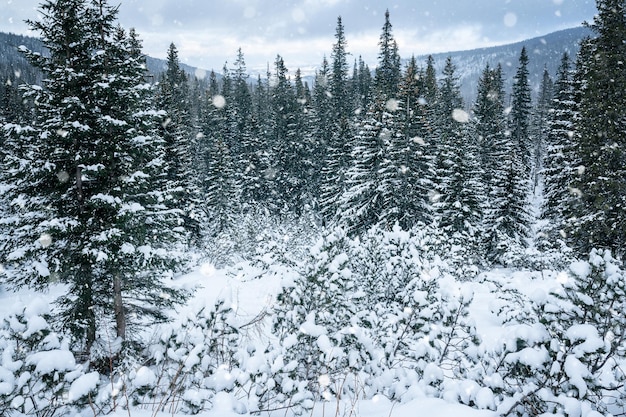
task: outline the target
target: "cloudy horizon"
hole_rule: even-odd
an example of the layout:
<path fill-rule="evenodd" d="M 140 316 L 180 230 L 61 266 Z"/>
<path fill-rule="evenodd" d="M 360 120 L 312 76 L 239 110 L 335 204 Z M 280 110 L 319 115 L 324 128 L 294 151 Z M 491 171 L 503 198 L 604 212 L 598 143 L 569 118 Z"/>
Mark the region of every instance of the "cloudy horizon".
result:
<path fill-rule="evenodd" d="M 165 58 L 168 46 L 173 42 L 178 49 L 181 62 L 200 68 L 219 71 L 225 65 L 234 61 L 238 48 L 242 49 L 249 70 L 258 71 L 272 64 L 277 54 L 283 56 L 287 68 L 305 68 L 319 65 L 324 56 L 330 57 L 338 16 L 342 17 L 351 60 L 361 56 L 371 66 L 376 66 L 379 36 L 384 22 L 384 12 L 388 10 L 401 57 L 464 50 L 506 44 L 577 26 L 584 21 L 591 21 L 596 11 L 594 0 L 476 0 L 472 2 L 445 0 L 424 0 L 417 6 L 413 0 L 382 1 L 336 0 L 292 0 L 288 1 L 246 0 L 209 1 L 193 0 L 122 0 L 119 9 L 119 22 L 126 28 L 134 27 L 143 41 L 145 53 L 156 58 Z M 0 31 L 37 36 L 25 24 L 24 19 L 39 19 L 38 0 L 1 0 L 0 5 Z"/>

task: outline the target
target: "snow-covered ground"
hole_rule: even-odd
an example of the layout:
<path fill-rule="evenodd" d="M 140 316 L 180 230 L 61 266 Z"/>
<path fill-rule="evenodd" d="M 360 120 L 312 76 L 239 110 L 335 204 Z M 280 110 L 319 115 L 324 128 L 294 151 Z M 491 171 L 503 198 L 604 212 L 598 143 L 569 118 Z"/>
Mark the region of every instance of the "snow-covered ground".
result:
<path fill-rule="evenodd" d="M 195 293 L 186 305 L 180 307 L 174 314 L 174 322 L 186 317 L 193 321 L 195 314 L 203 308 L 209 310 L 214 307 L 217 300 L 223 300 L 231 306 L 242 324 L 264 315 L 260 314 L 270 309 L 282 287 L 281 273 L 263 273 L 262 269 L 247 262 L 242 262 L 234 266 L 218 269 L 207 263 L 200 266 L 192 272 L 177 278 L 173 285 L 183 288 L 195 288 Z M 511 326 L 505 325 L 497 313 L 508 302 L 499 295 L 503 289 L 513 288 L 532 300 L 543 300 L 551 290 L 561 287 L 563 276 L 553 271 L 531 271 L 503 269 L 490 270 L 470 281 L 458 282 L 448 276 L 443 278 L 440 284 L 441 288 L 452 288 L 460 294 L 473 294 L 473 300 L 469 309 L 470 317 L 475 324 L 483 348 L 502 346 L 506 339 L 511 337 Z M 313 417 L 339 416 L 372 417 L 388 416 L 405 417 L 420 415 L 432 417 L 483 416 L 497 416 L 491 395 L 476 393 L 477 385 L 468 384 L 466 388 L 457 386 L 454 393 L 441 395 L 441 398 L 430 398 L 417 388 L 414 395 L 405 396 L 402 403 L 393 402 L 381 395 L 366 400 L 344 399 L 317 403 L 309 415 Z M 62 292 L 62 288 L 55 288 L 48 294 L 39 294 L 24 290 L 14 293 L 0 289 L 0 320 L 25 307 L 35 313 L 50 308 L 49 303 Z M 242 415 L 232 395 L 226 392 L 218 392 L 211 401 L 212 408 L 199 414 L 203 417 L 232 417 Z M 156 412 L 147 405 L 126 410 L 118 408 L 112 413 L 113 417 L 159 417 L 173 414 Z M 475 407 L 464 405 L 455 399 L 464 388 L 472 396 Z M 270 318 L 265 316 L 265 323 L 256 334 L 266 342 L 271 339 L 269 330 Z M 80 395 L 85 388 L 74 382 L 69 395 Z M 88 374 L 78 380 L 91 386 L 95 383 Z M 274 415 L 286 415 L 283 409 L 269 414 Z"/>

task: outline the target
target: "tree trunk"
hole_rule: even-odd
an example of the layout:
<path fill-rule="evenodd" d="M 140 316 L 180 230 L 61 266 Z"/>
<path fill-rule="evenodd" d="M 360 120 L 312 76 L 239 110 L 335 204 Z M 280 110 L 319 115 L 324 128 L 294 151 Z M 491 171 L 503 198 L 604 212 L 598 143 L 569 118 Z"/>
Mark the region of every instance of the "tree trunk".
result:
<path fill-rule="evenodd" d="M 124 308 L 122 298 L 122 284 L 120 275 L 116 274 L 114 278 L 114 310 L 116 326 L 117 336 L 123 340 L 126 340 L 126 318 L 124 312 Z"/>

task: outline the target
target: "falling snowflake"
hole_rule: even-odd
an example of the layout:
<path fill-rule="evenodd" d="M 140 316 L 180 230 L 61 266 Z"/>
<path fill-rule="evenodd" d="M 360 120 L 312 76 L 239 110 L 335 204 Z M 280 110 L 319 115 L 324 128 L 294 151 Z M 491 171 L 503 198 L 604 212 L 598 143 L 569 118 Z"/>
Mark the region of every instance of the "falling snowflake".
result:
<path fill-rule="evenodd" d="M 386 110 L 393 112 L 398 110 L 400 105 L 399 101 L 396 99 L 392 99 L 394 98 L 390 99 L 385 103 L 385 106 Z"/>
<path fill-rule="evenodd" d="M 327 387 L 329 386 L 331 382 L 330 377 L 326 374 L 322 375 L 320 375 L 318 379 L 318 382 L 321 387 Z"/>
<path fill-rule="evenodd" d="M 461 109 L 454 109 L 452 113 L 452 118 L 456 121 L 460 123 L 465 123 L 469 122 L 469 114 L 465 111 Z"/>
<path fill-rule="evenodd" d="M 43 233 L 38 240 L 38 241 L 43 248 L 48 248 L 52 243 L 52 239 L 51 235 L 47 234 L 48 233 Z"/>
<path fill-rule="evenodd" d="M 59 181 L 59 182 L 64 183 L 68 181 L 69 181 L 70 176 L 69 173 L 63 170 L 57 173 L 57 177 Z"/>
<path fill-rule="evenodd" d="M 509 12 L 507 13 L 506 13 L 503 20 L 504 20 L 504 22 L 505 26 L 509 27 L 513 27 L 516 25 L 517 21 L 517 16 L 515 13 Z"/>
<path fill-rule="evenodd" d="M 197 68 L 195 71 L 195 74 L 196 78 L 201 79 L 207 78 L 206 77 L 206 70 L 202 70 L 204 69 Z"/>
<path fill-rule="evenodd" d="M 226 105 L 226 99 L 221 95 L 215 95 L 212 100 L 212 104 L 217 108 L 221 109 L 222 108 Z"/>

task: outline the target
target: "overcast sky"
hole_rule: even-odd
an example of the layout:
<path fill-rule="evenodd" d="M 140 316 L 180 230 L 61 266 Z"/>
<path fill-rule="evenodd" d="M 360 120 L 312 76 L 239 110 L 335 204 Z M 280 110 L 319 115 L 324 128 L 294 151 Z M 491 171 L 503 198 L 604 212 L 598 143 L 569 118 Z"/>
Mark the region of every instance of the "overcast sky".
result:
<path fill-rule="evenodd" d="M 226 61 L 233 63 L 238 47 L 242 48 L 248 69 L 260 69 L 273 62 L 277 54 L 281 54 L 289 71 L 319 65 L 324 55 L 330 56 L 338 16 L 342 17 L 351 60 L 361 55 L 370 66 L 376 66 L 379 39 L 386 9 L 390 10 L 390 18 L 402 58 L 429 53 L 454 51 L 508 43 L 579 25 L 585 20 L 591 21 L 596 11 L 595 0 L 277 0 L 111 0 L 110 5 L 120 4 L 119 20 L 125 28 L 135 27 L 143 40 L 145 52 L 151 56 L 163 58 L 170 43 L 174 42 L 178 48 L 181 61 L 200 68 L 220 70 Z M 27 19 L 37 19 L 39 0 L 0 0 L 0 31 L 33 35 L 23 21 Z"/>

